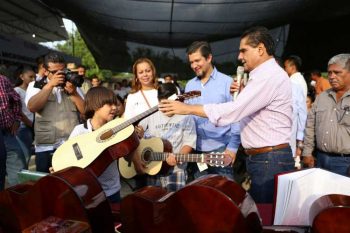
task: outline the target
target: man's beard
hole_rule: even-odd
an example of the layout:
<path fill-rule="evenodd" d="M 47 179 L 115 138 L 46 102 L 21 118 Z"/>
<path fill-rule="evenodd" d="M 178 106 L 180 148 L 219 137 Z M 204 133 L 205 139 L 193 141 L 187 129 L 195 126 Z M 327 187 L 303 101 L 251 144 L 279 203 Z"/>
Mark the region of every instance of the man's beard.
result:
<path fill-rule="evenodd" d="M 205 76 L 205 72 L 203 71 L 204 70 L 200 71 L 197 73 L 196 74 L 199 79 L 200 79 Z"/>

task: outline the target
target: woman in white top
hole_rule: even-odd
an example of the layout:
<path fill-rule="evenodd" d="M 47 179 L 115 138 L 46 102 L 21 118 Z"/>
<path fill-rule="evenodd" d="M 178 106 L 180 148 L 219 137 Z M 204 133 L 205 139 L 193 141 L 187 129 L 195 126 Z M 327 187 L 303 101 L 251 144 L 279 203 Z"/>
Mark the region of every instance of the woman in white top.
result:
<path fill-rule="evenodd" d="M 27 109 L 25 102 L 25 98 L 27 89 L 30 82 L 34 80 L 35 76 L 35 73 L 31 67 L 25 66 L 26 67 L 21 67 L 17 70 L 16 75 L 15 91 L 20 95 L 22 107 L 21 120 L 20 126 L 17 133 L 18 137 L 24 145 L 26 149 L 26 158 L 28 161 L 31 154 L 33 139 L 33 126 L 34 114 Z"/>
<path fill-rule="evenodd" d="M 158 81 L 156 75 L 156 70 L 154 65 L 152 61 L 146 58 L 140 58 L 133 64 L 133 72 L 134 76 L 132 82 L 132 88 L 127 98 L 126 103 L 124 115 L 124 119 L 129 119 L 134 117 L 146 111 L 152 107 L 158 105 L 157 91 L 158 87 Z M 132 160 L 134 164 L 136 171 L 140 174 L 144 174 L 144 168 L 146 164 L 140 160 L 138 160 L 138 156 L 132 156 Z M 140 188 L 146 185 L 146 176 L 136 176 L 135 179 L 137 188 Z M 141 139 L 144 133 L 142 127 L 136 126 L 135 128 L 136 132 Z"/>
<path fill-rule="evenodd" d="M 125 119 L 129 119 L 146 111 L 150 108 L 158 104 L 157 91 L 158 85 L 158 81 L 156 75 L 156 70 L 154 65 L 150 59 L 144 58 L 140 58 L 134 63 L 133 68 L 133 72 L 134 76 L 132 82 L 132 88 L 127 98 L 126 103 L 124 115 Z"/>

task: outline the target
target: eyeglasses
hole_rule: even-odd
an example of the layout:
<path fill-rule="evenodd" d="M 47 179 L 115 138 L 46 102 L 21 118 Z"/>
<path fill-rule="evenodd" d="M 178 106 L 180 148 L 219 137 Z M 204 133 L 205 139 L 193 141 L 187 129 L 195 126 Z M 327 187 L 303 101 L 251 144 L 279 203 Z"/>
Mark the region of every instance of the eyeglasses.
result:
<path fill-rule="evenodd" d="M 48 72 L 54 75 L 55 74 L 60 70 L 52 70 L 54 71 L 47 70 Z"/>

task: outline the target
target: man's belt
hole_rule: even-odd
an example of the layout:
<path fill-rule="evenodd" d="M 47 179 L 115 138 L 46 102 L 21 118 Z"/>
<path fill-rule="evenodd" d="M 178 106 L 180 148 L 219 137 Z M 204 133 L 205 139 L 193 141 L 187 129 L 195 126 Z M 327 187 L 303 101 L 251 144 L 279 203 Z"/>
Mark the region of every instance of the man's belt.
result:
<path fill-rule="evenodd" d="M 350 157 L 350 154 L 340 153 L 325 152 L 320 150 L 318 150 L 319 152 L 324 153 L 331 157 Z"/>
<path fill-rule="evenodd" d="M 283 143 L 285 144 L 281 144 L 274 146 L 270 146 L 258 148 L 254 148 L 246 149 L 244 150 L 247 155 L 255 155 L 259 154 L 266 153 L 276 150 L 277 150 L 281 149 L 286 148 L 290 145 L 287 143 Z"/>

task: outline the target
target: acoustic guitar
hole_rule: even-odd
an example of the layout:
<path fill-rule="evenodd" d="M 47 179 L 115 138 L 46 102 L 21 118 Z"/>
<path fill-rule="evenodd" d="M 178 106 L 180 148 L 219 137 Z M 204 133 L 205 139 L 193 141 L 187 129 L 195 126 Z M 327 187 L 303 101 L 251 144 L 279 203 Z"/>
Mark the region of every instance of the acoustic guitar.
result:
<path fill-rule="evenodd" d="M 166 140 L 160 138 L 154 137 L 156 138 L 145 139 L 141 139 L 138 147 L 135 152 L 134 156 L 137 156 L 139 160 L 143 161 L 146 165 L 144 172 L 150 175 L 155 175 L 159 173 L 166 173 L 169 167 L 165 161 L 167 157 L 171 154 L 171 144 Z M 223 167 L 227 166 L 232 163 L 232 159 L 229 155 L 220 153 L 202 154 L 178 154 L 174 154 L 177 162 L 192 162 L 205 163 L 211 166 Z M 124 158 L 119 158 L 119 169 L 120 173 L 123 177 L 128 179 L 134 177 L 137 173 L 133 163 L 129 161 Z"/>
<path fill-rule="evenodd" d="M 110 233 L 114 232 L 114 224 L 111 209 L 108 201 L 95 175 L 87 170 L 75 167 L 71 167 L 61 171 L 46 175 L 36 182 L 29 182 L 10 187 L 4 191 L 0 192 L 0 232 L 9 233 L 20 233 L 29 228 L 34 229 L 39 228 L 46 223 L 56 219 L 67 220 L 75 222 L 83 223 L 93 232 L 103 232 Z M 33 231 L 30 232 L 49 232 L 40 230 Z"/>
<path fill-rule="evenodd" d="M 123 198 L 121 205 L 121 215 L 123 228 L 123 232 L 128 233 L 141 232 L 146 233 L 161 232 L 168 233 L 189 232 L 212 233 L 220 232 L 241 233 L 252 233 L 261 232 L 262 229 L 255 203 L 240 185 L 222 176 L 214 175 L 209 175 L 196 180 L 183 188 L 175 192 L 169 192 L 159 187 L 145 187 Z"/>
<path fill-rule="evenodd" d="M 312 222 L 312 233 L 331 233 L 350 232 L 350 223 L 349 219 L 350 215 L 350 196 L 338 194 L 328 194 L 330 195 L 325 195 L 319 198 L 311 205 L 310 212 L 310 222 Z"/>
<path fill-rule="evenodd" d="M 128 120 L 121 118 L 115 119 L 107 123 L 100 128 L 92 132 L 74 137 L 68 140 L 59 147 L 57 149 L 53 155 L 52 164 L 54 170 L 58 171 L 67 167 L 73 166 L 85 168 L 91 164 L 96 175 L 100 174 L 111 162 L 111 160 L 120 158 L 129 154 L 139 146 L 139 141 L 134 129 L 134 125 L 144 118 L 159 110 L 157 105 L 142 113 Z M 201 91 L 194 91 L 176 96 L 176 100 L 182 101 L 188 98 L 196 97 L 201 95 Z M 104 157 L 103 164 L 99 159 L 99 164 L 93 163 L 102 152 L 104 152 Z"/>

